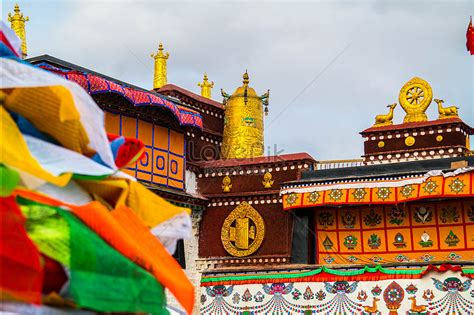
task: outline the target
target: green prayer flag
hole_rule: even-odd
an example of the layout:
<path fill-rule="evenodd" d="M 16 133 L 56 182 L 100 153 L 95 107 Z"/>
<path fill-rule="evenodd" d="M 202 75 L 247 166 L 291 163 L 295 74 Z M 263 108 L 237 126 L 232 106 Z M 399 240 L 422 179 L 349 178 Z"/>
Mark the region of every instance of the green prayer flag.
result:
<path fill-rule="evenodd" d="M 163 288 L 152 275 L 125 257 L 109 245 L 89 228 L 73 214 L 66 210 L 29 201 L 19 198 L 23 213 L 27 218 L 27 230 L 29 235 L 38 246 L 40 251 L 57 260 L 62 262 L 67 256 L 63 246 L 69 247 L 69 263 L 63 263 L 70 268 L 70 276 L 69 293 L 78 306 L 102 312 L 145 312 L 155 314 L 170 314 L 166 309 L 166 298 Z M 56 227 L 60 230 L 55 234 L 51 231 Z M 66 224 L 69 232 L 65 233 Z"/>
<path fill-rule="evenodd" d="M 15 170 L 7 168 L 2 164 L 0 164 L 0 195 L 1 197 L 5 197 L 11 195 L 11 194 L 17 185 L 19 181 L 19 174 Z"/>

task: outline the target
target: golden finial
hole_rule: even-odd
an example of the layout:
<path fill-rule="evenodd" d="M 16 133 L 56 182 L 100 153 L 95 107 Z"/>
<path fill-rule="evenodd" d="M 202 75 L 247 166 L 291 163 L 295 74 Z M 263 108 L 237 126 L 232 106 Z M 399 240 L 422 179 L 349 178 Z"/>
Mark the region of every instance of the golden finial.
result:
<path fill-rule="evenodd" d="M 167 60 L 169 56 L 169 52 L 163 53 L 163 45 L 160 41 L 158 51 L 156 54 L 151 54 L 151 57 L 155 59 L 154 70 L 154 74 L 153 89 L 158 89 L 167 84 Z"/>
<path fill-rule="evenodd" d="M 225 176 L 222 181 L 222 188 L 223 192 L 230 192 L 230 191 L 232 187 L 231 178 L 229 176 Z"/>
<path fill-rule="evenodd" d="M 14 14 L 9 13 L 8 16 L 8 20 L 11 24 L 11 27 L 13 30 L 15 32 L 22 42 L 21 48 L 22 52 L 22 56 L 24 59 L 27 55 L 26 33 L 25 28 L 25 22 L 29 21 L 29 17 L 28 16 L 24 17 L 22 12 L 21 14 L 19 6 L 17 3 L 14 8 Z"/>
<path fill-rule="evenodd" d="M 438 106 L 438 111 L 439 115 L 438 119 L 444 119 L 449 118 L 458 117 L 458 110 L 459 108 L 455 106 L 443 107 L 443 105 L 444 101 L 440 99 L 434 99 Z"/>
<path fill-rule="evenodd" d="M 393 103 L 395 104 L 387 105 L 388 109 L 389 107 L 389 112 L 386 114 L 377 115 L 375 118 L 375 122 L 373 126 L 375 127 L 391 125 L 393 124 L 394 109 L 397 105 L 397 103 Z"/>
<path fill-rule="evenodd" d="M 199 87 L 201 87 L 201 95 L 204 97 L 211 99 L 211 91 L 214 86 L 214 82 L 213 81 L 209 82 L 208 79 L 208 77 L 206 73 L 204 73 L 203 82 L 201 83 L 200 81 L 198 84 Z"/>
<path fill-rule="evenodd" d="M 247 70 L 246 71 L 243 75 L 243 83 L 246 87 L 249 83 L 249 76 Z"/>
<path fill-rule="evenodd" d="M 270 172 L 266 172 L 264 175 L 262 183 L 265 189 L 267 189 L 271 188 L 274 182 L 274 180 L 272 180 L 272 176 Z"/>

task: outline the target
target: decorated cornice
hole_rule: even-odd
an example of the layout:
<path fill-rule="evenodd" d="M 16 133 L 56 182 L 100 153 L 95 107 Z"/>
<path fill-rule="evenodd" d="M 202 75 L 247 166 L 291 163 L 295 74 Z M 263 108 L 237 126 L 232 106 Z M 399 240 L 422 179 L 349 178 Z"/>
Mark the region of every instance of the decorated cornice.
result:
<path fill-rule="evenodd" d="M 334 205 L 390 204 L 394 204 L 422 199 L 431 198 L 466 197 L 474 196 L 474 167 L 460 168 L 455 171 L 447 173 L 440 171 L 431 171 L 424 175 L 400 179 L 378 179 L 355 182 L 353 181 L 313 184 L 306 183 L 285 185 L 281 191 L 283 198 L 283 208 L 286 210 L 298 208 Z"/>

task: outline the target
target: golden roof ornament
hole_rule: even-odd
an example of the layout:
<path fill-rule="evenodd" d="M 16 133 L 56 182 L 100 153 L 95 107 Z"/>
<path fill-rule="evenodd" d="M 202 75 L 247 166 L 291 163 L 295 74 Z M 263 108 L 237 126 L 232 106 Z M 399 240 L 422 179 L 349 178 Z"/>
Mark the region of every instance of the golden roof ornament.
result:
<path fill-rule="evenodd" d="M 211 94 L 213 86 L 214 88 L 214 83 L 213 81 L 209 82 L 208 79 L 208 77 L 206 73 L 204 73 L 203 82 L 199 82 L 197 86 L 201 87 L 201 96 L 211 99 Z"/>
<path fill-rule="evenodd" d="M 393 103 L 395 104 L 387 105 L 387 107 L 391 109 L 389 109 L 389 113 L 387 114 L 377 115 L 375 118 L 375 123 L 373 126 L 373 127 L 377 127 L 391 125 L 393 124 L 393 117 L 394 109 L 397 105 L 397 103 Z"/>
<path fill-rule="evenodd" d="M 414 77 L 404 85 L 400 91 L 399 96 L 399 102 L 401 106 L 406 113 L 406 115 L 404 119 L 404 123 L 411 122 L 416 122 L 429 121 L 425 112 L 431 103 L 433 95 L 432 93 L 432 89 L 428 82 L 418 77 Z"/>
<path fill-rule="evenodd" d="M 266 172 L 264 175 L 262 183 L 264 187 L 264 189 L 268 189 L 271 188 L 274 182 L 274 180 L 272 180 L 272 174 L 270 172 Z"/>
<path fill-rule="evenodd" d="M 438 111 L 439 115 L 438 119 L 444 119 L 449 118 L 458 117 L 458 110 L 459 108 L 455 106 L 443 107 L 443 105 L 444 101 L 440 99 L 434 99 L 438 106 Z"/>
<path fill-rule="evenodd" d="M 169 56 L 169 52 L 163 53 L 163 45 L 160 41 L 159 45 L 158 52 L 154 54 L 151 54 L 151 57 L 155 59 L 154 66 L 154 74 L 153 89 L 158 89 L 167 84 L 167 60 Z"/>
<path fill-rule="evenodd" d="M 237 88 L 231 96 L 222 90 L 221 91 L 224 100 L 225 108 L 224 131 L 223 135 L 222 154 L 223 158 L 250 158 L 263 156 L 264 150 L 264 136 L 263 113 L 262 107 L 265 106 L 265 112 L 268 113 L 268 108 L 269 90 L 263 96 L 258 96 L 254 89 L 249 86 L 249 76 L 247 70 L 243 75 L 243 85 Z"/>
<path fill-rule="evenodd" d="M 22 43 L 21 48 L 22 52 L 22 56 L 24 59 L 27 55 L 26 32 L 25 27 L 25 23 L 30 20 L 28 16 L 24 17 L 23 13 L 20 12 L 20 9 L 18 4 L 16 4 L 14 8 L 14 14 L 9 13 L 8 16 L 8 20 L 11 24 L 12 29 L 20 39 Z"/>
<path fill-rule="evenodd" d="M 229 176 L 225 176 L 222 181 L 222 188 L 223 192 L 230 192 L 230 191 L 232 187 L 231 178 Z"/>

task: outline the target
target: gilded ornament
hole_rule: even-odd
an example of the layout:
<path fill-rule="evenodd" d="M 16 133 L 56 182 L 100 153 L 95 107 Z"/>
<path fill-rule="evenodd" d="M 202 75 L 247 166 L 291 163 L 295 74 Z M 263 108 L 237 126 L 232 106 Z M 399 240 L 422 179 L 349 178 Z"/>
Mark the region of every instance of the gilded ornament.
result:
<path fill-rule="evenodd" d="M 343 193 L 341 189 L 332 189 L 329 194 L 330 199 L 334 200 L 332 201 L 337 201 L 341 200 Z"/>
<path fill-rule="evenodd" d="M 272 180 L 272 174 L 270 172 L 266 172 L 264 175 L 262 183 L 265 189 L 267 189 L 271 188 L 274 182 L 274 180 Z"/>
<path fill-rule="evenodd" d="M 225 176 L 222 181 L 222 188 L 223 192 L 230 192 L 230 191 L 232 187 L 231 178 L 229 176 Z"/>
<path fill-rule="evenodd" d="M 449 185 L 450 188 L 452 192 L 454 192 L 457 194 L 463 191 L 463 190 L 466 185 L 467 184 L 464 184 L 463 180 L 461 180 L 458 178 L 455 179 L 450 181 L 452 182 Z"/>
<path fill-rule="evenodd" d="M 435 193 L 438 186 L 438 184 L 434 181 L 430 179 L 431 180 L 426 181 L 424 186 L 423 187 L 424 192 L 430 194 Z"/>
<path fill-rule="evenodd" d="M 259 249 L 263 241 L 265 233 L 265 225 L 262 217 L 255 209 L 246 202 L 243 202 L 230 213 L 224 221 L 221 231 L 221 240 L 225 250 L 232 256 L 239 257 L 249 256 Z"/>
<path fill-rule="evenodd" d="M 362 188 L 355 188 L 352 194 L 353 198 L 359 201 L 363 200 L 367 194 L 366 189 Z"/>
<path fill-rule="evenodd" d="M 377 115 L 375 118 L 375 122 L 373 126 L 374 127 L 385 126 L 394 124 L 393 123 L 393 117 L 394 109 L 397 105 L 397 103 L 393 103 L 395 104 L 387 105 L 388 109 L 389 107 L 389 111 L 387 114 Z"/>
<path fill-rule="evenodd" d="M 297 194 L 295 193 L 291 193 L 286 196 L 286 203 L 291 206 L 295 204 L 297 199 Z"/>
<path fill-rule="evenodd" d="M 439 99 L 434 99 L 438 106 L 438 111 L 439 115 L 438 119 L 443 119 L 455 117 L 458 117 L 458 110 L 459 108 L 455 106 L 443 107 L 443 105 L 444 101 Z"/>
<path fill-rule="evenodd" d="M 167 60 L 169 56 L 169 52 L 163 53 L 163 45 L 160 41 L 159 45 L 158 52 L 154 54 L 151 54 L 151 57 L 155 59 L 154 66 L 154 74 L 153 89 L 158 89 L 167 84 Z"/>
<path fill-rule="evenodd" d="M 383 141 L 379 141 L 377 145 L 379 148 L 383 148 L 385 146 L 385 142 Z"/>
<path fill-rule="evenodd" d="M 307 196 L 308 202 L 312 203 L 316 203 L 319 199 L 320 197 L 320 193 L 316 191 L 314 192 L 312 192 Z"/>
<path fill-rule="evenodd" d="M 405 145 L 409 147 L 413 146 L 415 143 L 415 138 L 413 136 L 409 136 L 405 138 Z"/>
<path fill-rule="evenodd" d="M 411 122 L 419 122 L 428 120 L 427 116 L 425 113 L 432 100 L 432 89 L 428 82 L 418 77 L 414 77 L 404 85 L 400 91 L 399 96 L 399 103 L 406 113 L 406 115 L 404 119 L 404 123 Z"/>
<path fill-rule="evenodd" d="M 205 73 L 203 78 L 203 82 L 199 82 L 197 86 L 201 87 L 201 96 L 211 99 L 212 89 L 214 87 L 214 83 L 213 81 L 209 82 L 207 74 Z"/>
<path fill-rule="evenodd" d="M 443 140 L 443 136 L 442 135 L 438 135 L 436 138 L 437 143 L 438 142 L 441 142 Z"/>
<path fill-rule="evenodd" d="M 384 201 L 389 198 L 392 192 L 390 188 L 388 187 L 381 187 L 377 189 L 376 194 L 378 198 Z"/>
<path fill-rule="evenodd" d="M 415 190 L 412 185 L 405 185 L 400 189 L 400 193 L 403 197 L 407 198 L 412 197 L 412 195 Z"/>
<path fill-rule="evenodd" d="M 21 13 L 18 4 L 16 4 L 14 8 L 14 14 L 9 13 L 8 16 L 8 20 L 11 24 L 11 28 L 21 40 L 21 48 L 22 56 L 24 59 L 27 55 L 26 33 L 25 26 L 25 22 L 29 21 L 29 17 L 24 17 L 23 13 Z"/>
<path fill-rule="evenodd" d="M 225 113 L 222 152 L 222 156 L 227 159 L 238 158 L 250 158 L 263 156 L 264 152 L 264 136 L 263 113 L 262 107 L 268 108 L 269 91 L 262 96 L 258 96 L 253 88 L 249 87 L 249 77 L 247 71 L 243 76 L 243 85 L 240 87 L 231 95 L 221 91 L 224 98 Z M 265 108 L 265 112 L 269 111 Z"/>

